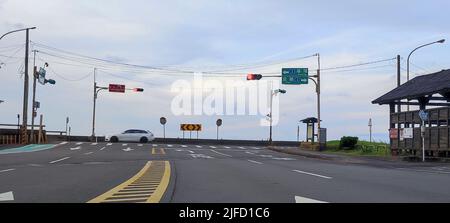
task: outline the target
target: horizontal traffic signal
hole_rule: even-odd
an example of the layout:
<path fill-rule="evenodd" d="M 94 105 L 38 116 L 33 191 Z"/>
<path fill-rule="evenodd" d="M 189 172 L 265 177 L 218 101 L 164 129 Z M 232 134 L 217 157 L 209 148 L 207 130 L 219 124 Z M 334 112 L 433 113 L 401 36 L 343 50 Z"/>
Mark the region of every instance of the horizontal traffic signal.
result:
<path fill-rule="evenodd" d="M 260 74 L 248 74 L 247 76 L 247 80 L 260 80 L 262 77 L 262 75 Z"/>
<path fill-rule="evenodd" d="M 136 92 L 142 92 L 145 90 L 142 88 L 134 88 L 133 91 Z"/>

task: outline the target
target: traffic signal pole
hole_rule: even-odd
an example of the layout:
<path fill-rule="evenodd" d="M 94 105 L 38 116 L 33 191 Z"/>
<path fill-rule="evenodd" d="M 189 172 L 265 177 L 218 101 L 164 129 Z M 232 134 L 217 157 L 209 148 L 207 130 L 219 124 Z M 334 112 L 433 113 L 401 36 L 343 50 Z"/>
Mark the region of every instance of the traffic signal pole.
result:
<path fill-rule="evenodd" d="M 317 94 L 317 106 L 318 124 L 317 139 L 320 145 L 320 139 L 321 121 L 321 110 L 320 95 L 321 91 L 320 74 L 320 55 L 321 54 L 317 53 L 318 61 L 317 79 L 317 90 L 316 88 Z"/>
<path fill-rule="evenodd" d="M 93 110 L 92 127 L 92 136 L 91 134 L 92 140 L 94 140 L 95 136 L 95 122 L 96 106 L 97 92 L 96 75 L 96 68 L 94 68 L 94 88 L 93 105 Z"/>

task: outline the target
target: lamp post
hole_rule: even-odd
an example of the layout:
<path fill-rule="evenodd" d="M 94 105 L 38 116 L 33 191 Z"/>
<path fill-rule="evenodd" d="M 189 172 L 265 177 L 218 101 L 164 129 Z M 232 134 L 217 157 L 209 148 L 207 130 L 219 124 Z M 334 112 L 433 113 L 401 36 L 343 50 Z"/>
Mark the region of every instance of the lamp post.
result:
<path fill-rule="evenodd" d="M 272 113 L 273 103 L 273 97 L 279 93 L 285 94 L 286 92 L 287 91 L 282 89 L 278 89 L 276 90 L 272 90 L 271 93 L 270 108 L 270 112 L 268 116 L 269 116 L 270 120 L 270 129 L 269 142 L 271 145 L 272 141 L 272 129 L 273 117 Z"/>
<path fill-rule="evenodd" d="M 438 43 L 444 43 L 445 41 L 445 39 L 442 39 L 440 40 L 426 44 L 419 46 L 413 50 L 412 50 L 408 56 L 407 61 L 407 81 L 409 81 L 410 59 L 411 55 L 417 50 L 426 46 L 427 46 Z M 407 105 L 407 111 L 409 111 L 409 105 Z"/>
<path fill-rule="evenodd" d="M 28 68 L 29 40 L 29 30 L 36 29 L 36 27 L 30 27 L 32 28 L 27 28 L 15 30 L 8 32 L 4 34 L 0 37 L 0 40 L 7 35 L 13 33 L 22 31 L 26 31 L 26 35 L 25 54 L 25 64 L 24 85 L 24 91 L 23 106 L 23 110 L 22 119 L 23 117 L 22 124 L 22 142 L 26 144 L 28 143 L 27 128 L 27 122 L 28 102 L 29 79 L 28 72 Z"/>

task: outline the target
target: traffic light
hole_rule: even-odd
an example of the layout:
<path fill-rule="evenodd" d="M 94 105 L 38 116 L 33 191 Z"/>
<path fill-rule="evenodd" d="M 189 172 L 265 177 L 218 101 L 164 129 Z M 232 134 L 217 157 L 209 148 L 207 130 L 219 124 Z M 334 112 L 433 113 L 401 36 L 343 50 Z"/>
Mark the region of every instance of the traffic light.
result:
<path fill-rule="evenodd" d="M 142 92 L 145 90 L 142 88 L 134 88 L 133 91 L 136 92 Z"/>
<path fill-rule="evenodd" d="M 248 74 L 247 76 L 247 80 L 260 80 L 262 77 L 262 75 L 260 74 Z"/>
<path fill-rule="evenodd" d="M 279 89 L 279 93 L 285 94 L 287 91 L 282 89 Z"/>

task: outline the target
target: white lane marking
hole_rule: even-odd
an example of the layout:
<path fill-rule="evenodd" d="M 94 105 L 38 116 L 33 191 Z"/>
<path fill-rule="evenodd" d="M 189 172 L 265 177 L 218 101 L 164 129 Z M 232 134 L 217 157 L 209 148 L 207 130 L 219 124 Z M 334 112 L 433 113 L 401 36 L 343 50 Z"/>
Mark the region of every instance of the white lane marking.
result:
<path fill-rule="evenodd" d="M 255 155 L 255 153 L 247 151 L 246 153 L 248 154 Z"/>
<path fill-rule="evenodd" d="M 212 152 L 225 156 L 229 157 L 233 157 L 230 155 L 219 152 L 215 150 L 213 150 L 211 149 Z"/>
<path fill-rule="evenodd" d="M 262 163 L 257 161 L 251 160 L 246 160 L 249 162 L 257 164 L 264 164 Z"/>
<path fill-rule="evenodd" d="M 14 196 L 12 191 L 4 193 L 2 193 L 0 195 L 0 201 L 12 201 L 14 200 Z"/>
<path fill-rule="evenodd" d="M 274 156 L 272 155 L 257 155 L 264 158 L 271 158 Z"/>
<path fill-rule="evenodd" d="M 159 146 L 156 144 L 151 145 L 154 147 L 155 147 Z M 172 147 L 171 144 L 170 147 Z"/>
<path fill-rule="evenodd" d="M 122 149 L 123 151 L 128 152 L 133 150 L 135 149 L 131 149 L 129 146 L 127 149 Z"/>
<path fill-rule="evenodd" d="M 298 203 L 328 203 L 328 202 L 316 200 L 304 197 L 299 196 L 295 196 L 295 202 Z"/>
<path fill-rule="evenodd" d="M 214 149 L 218 148 L 214 146 L 209 146 L 210 148 Z"/>
<path fill-rule="evenodd" d="M 278 160 L 289 161 L 296 160 L 293 158 L 281 158 L 275 157 L 271 159 Z"/>
<path fill-rule="evenodd" d="M 105 149 L 107 147 L 103 147 L 99 150 L 101 151 Z"/>
<path fill-rule="evenodd" d="M 12 171 L 16 170 L 14 169 L 7 169 L 3 170 L 0 170 L 0 173 Z"/>
<path fill-rule="evenodd" d="M 48 162 L 51 164 L 52 164 L 65 160 L 71 158 L 69 157 L 65 157 L 54 161 Z"/>
<path fill-rule="evenodd" d="M 166 145 L 169 147 L 173 147 L 173 145 Z M 155 147 L 155 144 L 154 145 Z M 157 145 L 156 144 L 156 146 L 157 146 Z"/>
<path fill-rule="evenodd" d="M 111 143 L 107 143 L 106 146 L 111 146 L 113 144 Z"/>
<path fill-rule="evenodd" d="M 247 149 L 244 147 L 237 147 L 240 149 Z"/>
<path fill-rule="evenodd" d="M 318 177 L 328 179 L 332 179 L 332 177 L 325 176 L 321 175 L 308 172 L 297 170 L 291 170 L 298 173 L 300 173 L 305 174 Z"/>
<path fill-rule="evenodd" d="M 59 145 L 64 145 L 68 143 L 69 142 L 64 141 L 64 142 L 59 143 Z"/>
<path fill-rule="evenodd" d="M 209 156 L 202 154 L 188 154 L 190 155 L 194 158 L 200 158 L 209 159 L 213 159 L 214 157 Z"/>
<path fill-rule="evenodd" d="M 78 147 L 70 148 L 70 150 L 78 150 L 82 148 L 80 147 L 79 145 Z"/>
<path fill-rule="evenodd" d="M 257 150 L 261 150 L 261 148 L 257 147 L 252 147 L 252 148 Z"/>
<path fill-rule="evenodd" d="M 178 152 L 183 152 L 185 150 L 177 149 L 175 150 Z"/>
<path fill-rule="evenodd" d="M 76 145 L 82 145 L 83 143 L 84 142 L 80 142 L 76 143 Z"/>
<path fill-rule="evenodd" d="M 127 144 L 122 144 L 122 146 L 127 146 Z"/>
<path fill-rule="evenodd" d="M 142 144 L 138 144 L 138 147 L 142 147 L 144 145 Z"/>
<path fill-rule="evenodd" d="M 84 153 L 84 155 L 89 155 L 95 152 L 87 152 L 89 153 Z"/>
<path fill-rule="evenodd" d="M 184 148 L 188 147 L 189 146 L 183 145 L 180 146 Z"/>
<path fill-rule="evenodd" d="M 92 143 L 91 145 L 96 146 L 94 145 L 98 145 L 98 143 Z"/>
<path fill-rule="evenodd" d="M 226 146 L 224 146 L 224 148 L 229 149 L 232 147 Z"/>
<path fill-rule="evenodd" d="M 195 146 L 198 148 L 202 148 L 202 146 L 198 145 Z"/>

